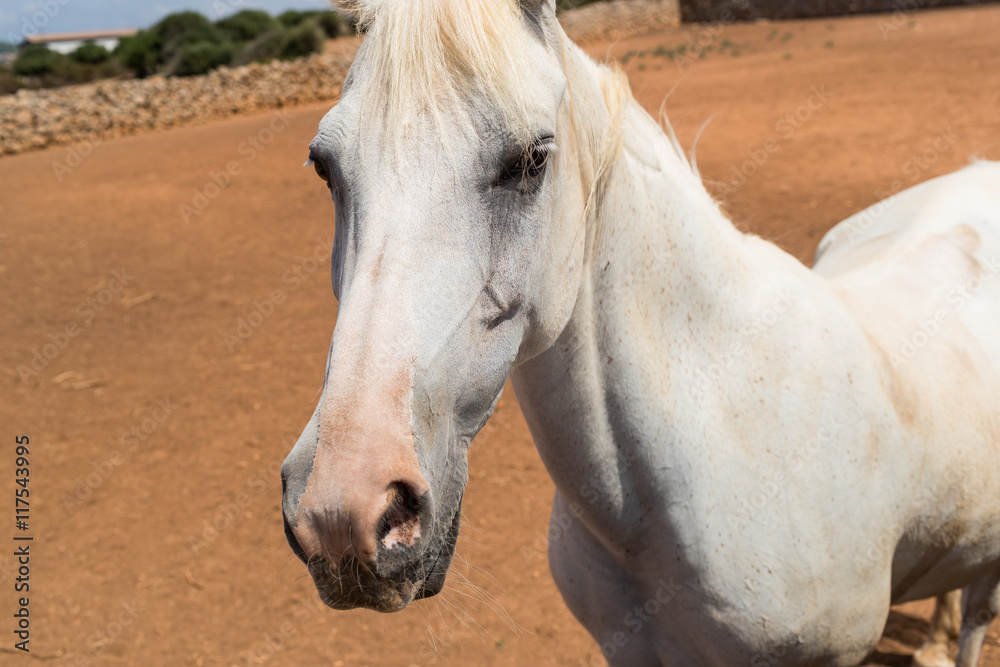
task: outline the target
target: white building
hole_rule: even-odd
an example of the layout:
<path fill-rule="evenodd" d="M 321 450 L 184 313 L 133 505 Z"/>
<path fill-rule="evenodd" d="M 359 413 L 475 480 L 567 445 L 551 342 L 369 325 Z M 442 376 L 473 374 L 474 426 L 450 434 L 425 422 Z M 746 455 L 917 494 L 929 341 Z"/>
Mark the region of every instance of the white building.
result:
<path fill-rule="evenodd" d="M 25 37 L 24 44 L 43 44 L 52 50 L 64 54 L 70 54 L 86 42 L 91 41 L 111 51 L 117 46 L 121 38 L 135 35 L 139 30 L 132 28 L 130 29 L 123 29 L 66 33 L 37 34 Z"/>

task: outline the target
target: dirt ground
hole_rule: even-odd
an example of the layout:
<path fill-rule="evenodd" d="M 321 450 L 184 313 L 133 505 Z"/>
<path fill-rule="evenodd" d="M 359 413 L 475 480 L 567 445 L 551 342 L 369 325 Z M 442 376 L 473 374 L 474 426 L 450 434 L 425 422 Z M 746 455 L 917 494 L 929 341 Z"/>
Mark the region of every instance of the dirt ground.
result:
<path fill-rule="evenodd" d="M 325 105 L 316 105 L 84 146 L 48 150 L 0 159 L 0 273 L 4 294 L 0 362 L 0 493 L 14 515 L 14 436 L 30 434 L 30 554 L 31 658 L 53 665 L 599 665 L 599 650 L 567 611 L 549 575 L 544 553 L 551 484 L 534 450 L 512 392 L 507 392 L 490 424 L 474 443 L 458 559 L 444 594 L 394 615 L 326 611 L 282 535 L 278 467 L 314 408 L 336 312 L 327 274 L 334 215 L 325 187 L 302 162 Z M 685 147 L 710 118 L 696 145 L 701 172 L 739 226 L 771 239 L 805 262 L 823 233 L 839 220 L 894 191 L 963 166 L 974 156 L 1000 160 L 1000 5 L 912 14 L 681 29 L 589 47 L 592 53 L 623 59 L 638 98 L 652 113 L 664 105 Z M 926 626 L 927 602 L 895 610 L 873 665 L 906 665 Z M 35 664 L 11 652 L 15 596 L 14 519 L 10 516 L 0 536 L 1 665 Z M 1000 628 L 993 628 L 982 664 L 1000 667 Z M 676 49 L 692 40 L 705 46 L 705 56 L 690 59 Z"/>

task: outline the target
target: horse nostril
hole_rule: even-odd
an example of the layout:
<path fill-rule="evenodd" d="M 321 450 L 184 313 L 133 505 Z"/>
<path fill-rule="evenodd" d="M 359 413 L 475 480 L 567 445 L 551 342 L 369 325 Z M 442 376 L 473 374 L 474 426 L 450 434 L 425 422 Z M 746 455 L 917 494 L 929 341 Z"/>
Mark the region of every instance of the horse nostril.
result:
<path fill-rule="evenodd" d="M 387 516 L 403 521 L 415 520 L 419 521 L 419 517 L 424 508 L 424 503 L 421 498 L 407 482 L 397 481 L 390 486 L 396 494 L 394 502 Z M 393 513 L 392 508 L 397 508 L 397 512 Z"/>
<path fill-rule="evenodd" d="M 418 514 L 421 506 L 419 498 L 415 497 L 417 496 L 411 492 L 407 496 L 406 500 L 405 505 L 408 511 L 412 514 Z"/>
<path fill-rule="evenodd" d="M 407 482 L 398 481 L 391 485 L 394 496 L 390 505 L 383 516 L 379 526 L 377 537 L 384 547 L 390 549 L 397 545 L 414 546 L 420 536 L 420 521 L 424 508 L 424 502 Z"/>

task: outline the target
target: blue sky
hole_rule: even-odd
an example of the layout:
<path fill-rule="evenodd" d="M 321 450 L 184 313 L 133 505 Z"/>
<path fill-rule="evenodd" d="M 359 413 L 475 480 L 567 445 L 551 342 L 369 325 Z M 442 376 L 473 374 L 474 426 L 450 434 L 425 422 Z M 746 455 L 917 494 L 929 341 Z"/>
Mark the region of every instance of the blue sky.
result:
<path fill-rule="evenodd" d="M 63 32 L 117 28 L 147 27 L 169 13 L 187 9 L 199 11 L 211 19 L 216 20 L 244 8 L 263 9 L 275 14 L 290 8 L 299 9 L 320 9 L 329 7 L 327 0 L 154 0 L 150 2 L 130 0 L 0 0 L 0 41 L 20 42 L 24 33 L 36 30 L 41 33 Z"/>

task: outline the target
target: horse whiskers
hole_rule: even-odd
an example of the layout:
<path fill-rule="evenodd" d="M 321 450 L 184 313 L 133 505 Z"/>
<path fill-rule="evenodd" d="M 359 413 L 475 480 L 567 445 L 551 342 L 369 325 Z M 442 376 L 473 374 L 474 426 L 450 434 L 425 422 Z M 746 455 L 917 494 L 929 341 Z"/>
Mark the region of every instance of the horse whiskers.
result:
<path fill-rule="evenodd" d="M 297 575 L 293 580 L 293 583 L 300 581 L 307 578 L 311 580 L 311 576 L 308 572 Z"/>
<path fill-rule="evenodd" d="M 484 633 L 488 635 L 492 638 L 492 634 L 469 613 L 468 609 L 458 602 L 447 599 L 442 599 L 442 605 L 448 607 L 457 621 L 469 631 L 477 636 L 481 641 Z M 476 626 L 474 629 L 464 618 L 469 618 Z"/>
<path fill-rule="evenodd" d="M 468 546 L 476 547 L 481 550 L 481 553 L 495 553 L 497 552 L 496 548 L 486 543 L 478 542 L 467 537 L 464 534 L 461 539 L 463 547 Z"/>
<path fill-rule="evenodd" d="M 497 636 L 481 623 L 472 614 L 467 606 L 460 600 L 456 600 L 446 597 L 441 600 L 442 606 L 447 607 L 457 621 L 469 631 L 476 635 L 477 638 L 485 644 L 488 644 L 487 637 L 493 642 L 497 641 Z M 461 591 L 452 591 L 463 595 Z M 518 634 L 515 628 L 511 628 Z"/>
<path fill-rule="evenodd" d="M 483 604 L 489 608 L 515 635 L 520 636 L 525 629 L 518 625 L 501 601 L 495 596 L 481 587 L 476 585 L 460 575 L 460 579 L 457 583 L 464 586 L 467 589 L 471 589 L 472 594 L 457 587 L 452 589 L 454 593 Z"/>
<path fill-rule="evenodd" d="M 456 633 L 448 619 L 446 619 L 442 611 L 446 609 L 453 616 L 469 628 L 467 623 L 462 622 L 455 610 L 455 605 L 450 602 L 446 596 L 439 598 L 435 611 L 439 620 L 439 627 L 443 629 L 452 639 L 450 642 L 444 639 L 440 633 L 434 633 L 441 639 L 441 643 L 450 648 L 460 641 L 460 636 Z"/>
<path fill-rule="evenodd" d="M 293 571 L 294 564 L 299 560 L 294 554 L 289 552 L 284 555 L 276 568 L 277 583 L 280 584 L 284 581 L 285 576 Z M 304 573 L 298 571 L 292 581 L 296 581 L 303 576 L 308 575 L 308 570 Z"/>
<path fill-rule="evenodd" d="M 499 588 L 501 593 L 507 593 L 500 581 L 495 578 L 490 572 L 483 567 L 476 565 L 461 555 L 456 553 L 455 558 L 469 569 L 489 579 L 490 583 Z"/>
<path fill-rule="evenodd" d="M 528 631 L 517 623 L 506 609 L 501 600 L 481 586 L 472 581 L 462 569 L 469 571 L 484 572 L 481 568 L 474 567 L 462 556 L 456 553 L 454 564 L 465 566 L 461 568 L 453 566 L 450 573 L 453 584 L 437 598 L 439 604 L 447 607 L 456 615 L 460 612 L 469 618 L 478 626 L 479 630 L 474 630 L 468 623 L 462 622 L 481 638 L 484 633 L 493 636 L 482 624 L 477 621 L 462 601 L 473 601 L 480 605 L 486 606 L 500 619 L 509 630 L 518 636 Z M 459 596 L 460 600 L 454 597 Z"/>
<path fill-rule="evenodd" d="M 438 656 L 443 656 L 443 648 L 450 648 L 452 645 L 442 638 L 434 628 L 430 619 L 428 619 L 428 623 L 426 629 L 426 634 L 431 645 L 429 648 Z M 438 615 L 441 619 L 441 623 L 445 625 L 446 624 L 438 609 Z"/>

